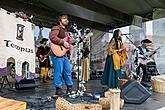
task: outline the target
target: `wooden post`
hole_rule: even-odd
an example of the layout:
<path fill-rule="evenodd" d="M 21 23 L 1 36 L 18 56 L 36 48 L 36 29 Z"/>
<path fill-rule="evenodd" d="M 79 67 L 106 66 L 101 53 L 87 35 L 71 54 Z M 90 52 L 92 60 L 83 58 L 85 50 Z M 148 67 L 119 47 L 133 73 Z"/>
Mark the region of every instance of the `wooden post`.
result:
<path fill-rule="evenodd" d="M 110 110 L 120 110 L 120 89 L 109 89 L 111 98 L 110 99 Z"/>

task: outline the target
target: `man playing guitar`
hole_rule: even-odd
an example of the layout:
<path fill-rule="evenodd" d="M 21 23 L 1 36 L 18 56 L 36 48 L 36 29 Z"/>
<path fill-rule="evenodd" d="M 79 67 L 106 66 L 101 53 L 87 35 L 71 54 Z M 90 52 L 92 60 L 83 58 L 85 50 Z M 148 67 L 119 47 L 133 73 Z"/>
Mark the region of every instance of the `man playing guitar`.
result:
<path fill-rule="evenodd" d="M 62 90 L 62 80 L 63 78 L 67 87 L 67 93 L 71 93 L 72 89 L 73 81 L 72 83 L 71 74 L 71 69 L 69 60 L 67 56 L 67 53 L 69 53 L 69 48 L 72 46 L 69 44 L 70 38 L 68 31 L 67 33 L 66 26 L 67 26 L 69 22 L 68 20 L 68 16 L 65 14 L 60 14 L 57 19 L 58 21 L 58 25 L 53 27 L 51 30 L 50 34 L 51 46 L 52 44 L 51 49 L 53 53 L 53 55 L 51 57 L 52 63 L 53 61 L 54 73 L 54 84 L 56 88 L 56 95 L 62 96 L 64 94 Z M 58 52 L 56 53 L 53 51 L 57 49 L 63 51 L 65 48 L 65 50 L 68 49 L 68 50 L 64 55 L 60 54 L 59 56 Z M 59 49 L 52 45 L 58 45 Z"/>
<path fill-rule="evenodd" d="M 50 47 L 47 46 L 47 43 L 48 39 L 44 38 L 40 41 L 41 45 L 38 49 L 36 55 L 38 57 L 40 66 L 40 76 L 41 82 L 45 83 L 48 81 L 46 79 L 48 75 L 48 69 L 50 65 L 49 55 L 50 53 Z"/>
<path fill-rule="evenodd" d="M 157 48 L 155 51 L 152 47 L 152 50 L 148 48 L 152 42 L 152 41 L 149 40 L 149 39 L 145 39 L 141 41 L 141 43 L 142 45 L 137 48 L 136 59 L 135 61 L 137 62 L 134 62 L 138 64 L 137 71 L 137 75 L 140 76 L 140 69 L 142 69 L 143 75 L 141 81 L 141 82 L 144 86 L 148 86 L 147 85 L 145 82 L 147 81 L 147 63 L 152 60 L 153 62 L 153 59 L 149 57 L 151 57 L 154 53 L 155 55 Z"/>

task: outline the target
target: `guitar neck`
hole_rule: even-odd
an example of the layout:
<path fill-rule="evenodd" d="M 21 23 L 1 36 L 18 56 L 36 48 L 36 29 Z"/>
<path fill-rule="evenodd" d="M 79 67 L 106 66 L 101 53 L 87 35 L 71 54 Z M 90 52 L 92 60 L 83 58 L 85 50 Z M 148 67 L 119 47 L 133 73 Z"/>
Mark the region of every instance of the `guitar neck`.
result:
<path fill-rule="evenodd" d="M 153 51 L 149 56 L 150 57 L 156 53 L 156 51 L 160 49 L 160 47 L 159 47 Z"/>
<path fill-rule="evenodd" d="M 45 55 L 45 57 L 49 56 L 49 55 L 51 51 L 51 49 L 48 53 L 48 54 Z"/>

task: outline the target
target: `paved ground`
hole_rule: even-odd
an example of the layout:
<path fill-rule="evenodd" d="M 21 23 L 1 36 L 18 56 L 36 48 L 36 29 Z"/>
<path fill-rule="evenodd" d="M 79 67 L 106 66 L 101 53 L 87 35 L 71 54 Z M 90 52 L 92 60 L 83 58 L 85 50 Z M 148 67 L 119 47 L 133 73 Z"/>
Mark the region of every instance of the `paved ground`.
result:
<path fill-rule="evenodd" d="M 27 102 L 27 109 L 30 110 L 55 110 L 54 104 L 54 100 L 48 100 L 49 95 L 50 96 L 53 96 L 55 93 L 55 89 L 51 80 L 48 84 L 43 84 L 38 81 L 38 79 L 36 79 L 36 85 L 38 85 L 35 90 L 17 90 L 11 91 L 7 89 L 7 87 L 4 89 L 3 90 L 4 93 L 0 93 L 0 96 L 13 99 L 25 101 Z M 156 93 L 152 93 L 152 96 L 149 98 L 143 103 L 139 105 L 133 104 L 125 104 L 123 109 L 121 110 L 157 110 L 161 108 L 162 108 L 162 109 L 160 110 L 165 110 L 165 108 L 164 109 L 162 107 L 165 107 L 165 99 L 165 94 Z M 91 92 L 92 93 L 99 93 L 103 92 L 103 88 L 102 90 L 100 83 L 100 80 L 91 80 L 86 84 L 87 90 L 86 94 Z M 85 103 L 81 100 L 83 99 L 86 103 L 88 101 L 91 103 L 96 103 L 99 101 L 95 100 L 91 100 L 91 97 L 84 97 L 81 99 L 79 98 L 74 99 L 66 98 L 70 101 L 72 101 L 72 103 L 82 102 Z M 77 85 L 76 81 L 74 81 L 74 90 L 76 90 L 76 85 Z M 66 90 L 66 87 L 63 89 Z M 90 101 L 89 100 L 90 98 Z"/>

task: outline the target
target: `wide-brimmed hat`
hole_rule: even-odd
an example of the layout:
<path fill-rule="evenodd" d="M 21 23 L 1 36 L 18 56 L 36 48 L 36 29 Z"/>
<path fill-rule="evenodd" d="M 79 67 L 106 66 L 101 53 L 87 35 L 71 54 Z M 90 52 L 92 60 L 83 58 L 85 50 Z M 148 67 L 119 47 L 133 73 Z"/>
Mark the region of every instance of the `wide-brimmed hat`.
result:
<path fill-rule="evenodd" d="M 46 41 L 48 41 L 48 39 L 47 38 L 43 38 L 40 42 L 41 44 Z"/>
<path fill-rule="evenodd" d="M 148 39 L 145 39 L 140 42 L 142 43 L 152 43 L 152 41 Z"/>

